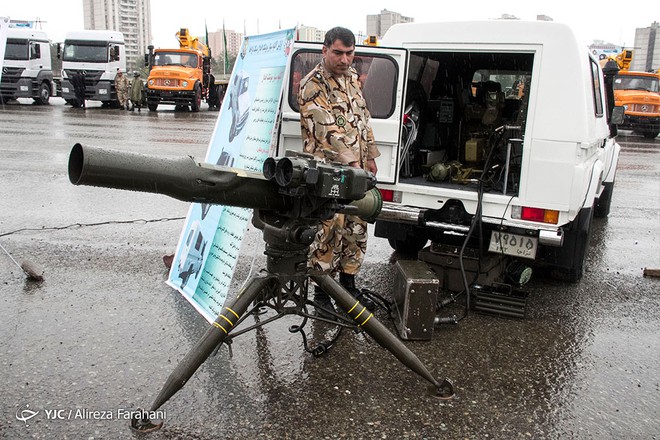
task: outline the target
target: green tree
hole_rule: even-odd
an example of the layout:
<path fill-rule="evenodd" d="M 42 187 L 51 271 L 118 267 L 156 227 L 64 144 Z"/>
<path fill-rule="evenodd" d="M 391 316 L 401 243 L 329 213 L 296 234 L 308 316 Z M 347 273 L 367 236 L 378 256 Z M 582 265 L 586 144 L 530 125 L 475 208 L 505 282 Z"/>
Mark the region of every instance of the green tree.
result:
<path fill-rule="evenodd" d="M 224 67 L 224 54 L 220 54 L 220 55 L 212 60 L 212 72 L 216 77 L 220 77 L 224 73 L 228 76 L 230 75 L 236 60 L 237 56 L 238 55 L 229 53 L 228 60 L 229 58 L 229 69 L 225 72 L 223 71 Z"/>

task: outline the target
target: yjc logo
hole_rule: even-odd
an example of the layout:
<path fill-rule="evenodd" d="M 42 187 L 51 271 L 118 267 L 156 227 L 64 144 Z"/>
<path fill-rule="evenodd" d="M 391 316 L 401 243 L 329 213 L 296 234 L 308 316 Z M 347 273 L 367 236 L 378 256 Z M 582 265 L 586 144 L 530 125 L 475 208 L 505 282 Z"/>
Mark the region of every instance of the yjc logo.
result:
<path fill-rule="evenodd" d="M 29 409 L 29 405 L 26 405 L 26 408 L 22 410 L 19 408 L 16 413 L 16 419 L 24 422 L 26 427 L 29 426 L 27 422 L 34 417 L 39 414 L 39 411 L 33 411 Z"/>

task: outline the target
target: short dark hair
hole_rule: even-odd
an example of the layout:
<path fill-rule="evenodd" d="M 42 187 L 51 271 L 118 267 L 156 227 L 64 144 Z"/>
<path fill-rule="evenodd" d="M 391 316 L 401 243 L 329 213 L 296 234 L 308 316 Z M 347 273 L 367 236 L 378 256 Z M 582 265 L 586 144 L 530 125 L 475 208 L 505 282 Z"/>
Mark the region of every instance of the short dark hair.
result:
<path fill-rule="evenodd" d="M 337 40 L 340 40 L 344 45 L 348 47 L 355 46 L 355 37 L 352 31 L 346 28 L 338 26 L 331 29 L 326 32 L 324 39 L 324 46 L 329 47 Z"/>

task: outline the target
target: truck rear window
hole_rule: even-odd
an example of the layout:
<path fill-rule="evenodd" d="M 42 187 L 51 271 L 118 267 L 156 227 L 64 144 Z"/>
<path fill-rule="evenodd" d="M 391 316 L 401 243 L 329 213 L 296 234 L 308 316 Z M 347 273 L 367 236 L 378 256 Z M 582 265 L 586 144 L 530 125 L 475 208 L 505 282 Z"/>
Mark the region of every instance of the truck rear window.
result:
<path fill-rule="evenodd" d="M 387 56 L 359 55 L 359 48 L 354 59 L 353 66 L 359 75 L 367 105 L 372 117 L 378 119 L 386 119 L 393 114 L 395 107 L 395 94 L 398 75 L 396 62 Z M 299 111 L 297 99 L 300 82 L 321 60 L 322 56 L 320 51 L 301 50 L 293 55 L 291 80 L 288 99 L 289 104 L 292 109 Z"/>

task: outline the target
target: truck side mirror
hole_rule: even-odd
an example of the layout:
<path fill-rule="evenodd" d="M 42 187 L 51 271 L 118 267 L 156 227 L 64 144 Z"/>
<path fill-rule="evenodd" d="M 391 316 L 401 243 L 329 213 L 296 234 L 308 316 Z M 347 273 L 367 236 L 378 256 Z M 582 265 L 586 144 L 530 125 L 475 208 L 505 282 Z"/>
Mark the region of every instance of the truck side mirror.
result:
<path fill-rule="evenodd" d="M 120 59 L 120 48 L 117 44 L 115 47 L 114 45 L 115 55 L 115 61 L 119 61 Z"/>
<path fill-rule="evenodd" d="M 59 60 L 61 58 L 62 50 L 61 43 L 57 43 L 56 46 L 56 55 Z"/>
<path fill-rule="evenodd" d="M 612 110 L 610 123 L 618 125 L 623 123 L 624 121 L 624 107 L 622 106 L 614 106 Z"/>
<path fill-rule="evenodd" d="M 145 67 L 149 67 L 150 65 L 150 59 L 149 54 L 144 54 L 144 59 Z"/>

